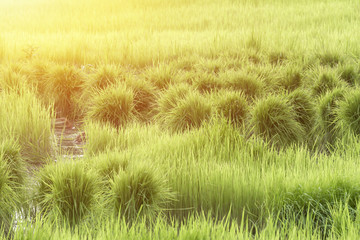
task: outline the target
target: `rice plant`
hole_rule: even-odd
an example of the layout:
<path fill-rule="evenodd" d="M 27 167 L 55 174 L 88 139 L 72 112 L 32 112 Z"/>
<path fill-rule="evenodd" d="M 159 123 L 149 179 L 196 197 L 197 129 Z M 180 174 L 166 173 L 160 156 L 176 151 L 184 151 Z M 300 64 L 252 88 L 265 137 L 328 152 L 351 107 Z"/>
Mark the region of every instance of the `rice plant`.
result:
<path fill-rule="evenodd" d="M 342 80 L 343 80 L 351 86 L 354 87 L 354 86 L 358 86 L 360 82 L 360 72 L 352 65 L 344 65 L 346 66 L 341 66 L 338 70 L 339 75 Z"/>
<path fill-rule="evenodd" d="M 168 113 L 175 107 L 176 107 L 180 100 L 184 99 L 187 95 L 193 91 L 193 88 L 187 84 L 177 84 L 179 85 L 174 85 L 169 87 L 166 91 L 162 93 L 157 101 L 158 110 L 158 116 L 159 118 L 163 118 Z"/>
<path fill-rule="evenodd" d="M 337 110 L 339 106 L 339 102 L 343 99 L 346 92 L 346 90 L 342 88 L 337 88 L 330 92 L 329 92 L 319 99 L 318 108 L 318 122 L 320 129 L 324 134 L 323 138 L 324 144 L 331 146 L 334 142 L 339 134 L 338 130 L 340 130 L 336 127 L 337 123 Z"/>
<path fill-rule="evenodd" d="M 88 119 L 102 123 L 108 123 L 117 128 L 122 127 L 129 122 L 134 119 L 134 95 L 133 91 L 122 84 L 109 88 L 99 92 L 93 99 L 89 108 L 87 115 Z"/>
<path fill-rule="evenodd" d="M 316 96 L 322 95 L 329 91 L 333 90 L 334 88 L 338 88 L 346 86 L 343 83 L 335 73 L 331 72 L 322 72 L 315 81 L 312 87 L 313 94 Z"/>
<path fill-rule="evenodd" d="M 191 93 L 183 99 L 179 101 L 179 102 L 172 110 L 165 114 L 164 119 L 165 125 L 175 132 L 179 132 L 189 130 L 193 128 L 198 128 L 206 121 L 210 119 L 212 112 L 212 106 L 208 103 L 206 99 L 200 95 L 196 93 Z"/>
<path fill-rule="evenodd" d="M 252 100 L 260 96 L 262 91 L 263 91 L 264 86 L 261 80 L 252 74 L 247 74 L 243 72 L 231 71 L 230 71 L 224 75 L 223 76 L 225 82 L 227 87 L 232 90 L 239 91 L 243 92 L 250 100 Z"/>
<path fill-rule="evenodd" d="M 9 180 L 9 185 L 14 188 L 21 188 L 24 183 L 25 174 L 26 168 L 25 162 L 22 158 L 20 152 L 20 147 L 17 143 L 12 140 L 4 140 L 0 145 L 0 160 L 6 162 L 8 168 L 9 174 L 8 178 L 9 176 L 8 182 Z"/>
<path fill-rule="evenodd" d="M 306 132 L 309 133 L 312 129 L 314 127 L 315 115 L 316 115 L 315 106 L 313 101 L 309 94 L 306 90 L 298 89 L 293 92 L 287 96 L 289 102 L 292 106 L 295 111 L 296 115 L 296 121 L 299 122 Z"/>
<path fill-rule="evenodd" d="M 49 77 L 46 82 L 46 90 L 48 99 L 53 99 L 56 111 L 58 116 L 66 117 L 72 119 L 79 118 L 81 113 L 76 111 L 79 108 L 76 105 L 76 101 L 81 95 L 81 93 L 85 79 L 86 78 L 83 72 L 73 66 L 67 65 L 59 65 L 52 68 L 49 73 Z"/>
<path fill-rule="evenodd" d="M 249 107 L 246 99 L 242 92 L 230 91 L 222 91 L 217 94 L 216 104 L 218 112 L 232 124 L 239 126 L 244 123 L 248 116 L 249 112 Z"/>
<path fill-rule="evenodd" d="M 98 202 L 99 186 L 99 178 L 95 173 L 85 168 L 84 164 L 80 162 L 63 162 L 61 163 L 48 165 L 39 171 L 38 176 L 39 185 L 37 191 L 37 195 L 36 199 L 40 206 L 43 214 L 50 215 L 52 217 L 59 215 L 71 223 L 77 223 L 85 217 L 95 206 Z"/>
<path fill-rule="evenodd" d="M 193 86 L 201 93 L 208 93 L 215 92 L 223 88 L 225 86 L 224 85 L 223 81 L 216 76 L 212 74 L 206 73 L 202 73 L 204 74 L 197 74 L 193 82 Z"/>
<path fill-rule="evenodd" d="M 297 122 L 297 114 L 288 101 L 281 96 L 270 96 L 264 99 L 258 100 L 252 111 L 251 121 L 254 128 L 255 133 L 276 144 L 282 145 L 297 142 L 303 140 L 305 133 L 303 128 L 299 122 Z"/>
<path fill-rule="evenodd" d="M 349 92 L 344 95 L 343 100 L 339 102 L 339 104 L 337 114 L 337 120 L 342 123 L 343 123 L 344 127 L 347 128 L 351 129 L 356 135 L 360 135 L 360 93 L 358 90 L 354 90 L 350 92 Z"/>
<path fill-rule="evenodd" d="M 151 83 L 146 81 L 143 79 L 132 79 L 126 82 L 126 86 L 133 91 L 134 111 L 134 115 L 140 120 L 144 122 L 149 122 L 154 115 L 156 110 L 157 90 Z"/>
<path fill-rule="evenodd" d="M 129 158 L 126 154 L 119 152 L 121 151 L 116 151 L 112 150 L 114 151 L 109 151 L 105 153 L 100 154 L 95 157 L 91 158 L 91 163 L 94 169 L 95 169 L 106 184 L 108 184 L 110 180 L 111 180 L 118 174 L 123 171 L 126 171 L 128 167 L 129 163 Z"/>
<path fill-rule="evenodd" d="M 123 216 L 130 220 L 136 218 L 139 214 L 143 214 L 154 217 L 162 211 L 164 210 L 164 205 L 174 197 L 164 180 L 152 169 L 144 166 L 138 166 L 138 167 L 129 171 L 121 171 L 116 175 L 111 183 L 111 196 L 116 214 Z"/>

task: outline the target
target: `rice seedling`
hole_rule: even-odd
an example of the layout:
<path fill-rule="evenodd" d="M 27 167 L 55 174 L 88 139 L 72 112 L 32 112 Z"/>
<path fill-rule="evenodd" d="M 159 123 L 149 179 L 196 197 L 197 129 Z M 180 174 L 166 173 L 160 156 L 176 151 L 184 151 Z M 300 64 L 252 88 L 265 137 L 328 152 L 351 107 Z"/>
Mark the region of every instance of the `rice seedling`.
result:
<path fill-rule="evenodd" d="M 45 108 L 41 102 L 36 98 L 32 92 L 24 91 L 20 96 L 14 92 L 4 92 L 0 93 L 0 137 L 1 141 L 7 141 L 10 136 L 18 143 L 21 149 L 21 156 L 27 161 L 33 163 L 40 163 L 52 153 L 52 140 L 51 119 L 53 116 L 51 108 Z"/>
<path fill-rule="evenodd" d="M 360 132 L 360 92 L 357 90 L 353 90 L 353 91 L 345 93 L 344 97 L 343 95 L 343 100 L 339 102 L 338 106 L 338 110 L 336 115 L 337 119 L 337 121 L 341 122 L 345 128 L 349 128 L 354 133 L 359 136 Z"/>
<path fill-rule="evenodd" d="M 119 70 L 117 66 L 111 65 L 102 65 L 97 68 L 96 68 L 95 72 L 89 79 L 86 83 L 88 86 L 88 88 L 96 89 L 98 90 L 102 90 L 109 86 L 110 86 L 114 84 L 121 79 L 117 78 L 119 77 Z"/>
<path fill-rule="evenodd" d="M 21 187 L 24 183 L 25 174 L 26 168 L 25 163 L 20 154 L 20 147 L 17 143 L 12 140 L 4 140 L 0 145 L 0 160 L 6 162 L 8 168 L 9 174 L 9 179 L 8 177 L 9 185 L 14 188 L 18 188 Z"/>
<path fill-rule="evenodd" d="M 339 106 L 339 103 L 344 97 L 346 90 L 342 88 L 337 88 L 330 92 L 329 92 L 319 99 L 318 108 L 318 124 L 321 130 L 324 134 L 323 138 L 324 143 L 329 145 L 330 148 L 337 137 L 338 133 L 338 129 L 336 128 L 337 116 L 337 110 Z"/>
<path fill-rule="evenodd" d="M 209 93 L 217 91 L 223 88 L 225 86 L 224 85 L 223 81 L 216 76 L 212 74 L 207 73 L 203 73 L 201 74 L 197 74 L 197 75 L 193 81 L 193 85 L 197 91 L 198 89 L 198 91 L 203 94 L 205 93 Z"/>
<path fill-rule="evenodd" d="M 303 128 L 300 123 L 296 121 L 297 119 L 297 115 L 295 111 L 287 100 L 281 96 L 270 96 L 266 98 L 258 100 L 252 111 L 251 122 L 254 128 L 254 132 L 259 135 L 272 142 L 279 145 L 285 145 L 303 140 L 305 132 Z"/>
<path fill-rule="evenodd" d="M 193 91 L 193 88 L 187 84 L 177 84 L 179 85 L 174 85 L 169 87 L 166 91 L 162 93 L 157 101 L 158 110 L 158 117 L 164 117 L 168 113 L 175 107 L 176 107 L 179 101 L 185 98 L 189 93 Z"/>
<path fill-rule="evenodd" d="M 198 94 L 194 93 L 189 93 L 184 99 L 180 100 L 178 104 L 167 113 L 164 118 L 165 125 L 175 132 L 189 130 L 193 128 L 198 128 L 206 121 L 210 119 L 212 112 L 212 106 L 207 102 L 205 98 Z"/>
<path fill-rule="evenodd" d="M 300 87 L 302 83 L 302 77 L 301 72 L 297 69 L 290 68 L 285 74 L 285 75 L 282 79 L 282 80 L 281 84 L 284 89 L 288 91 L 293 91 Z"/>
<path fill-rule="evenodd" d="M 285 53 L 283 52 L 271 52 L 269 55 L 269 62 L 274 65 L 282 64 L 283 62 L 287 60 L 287 57 Z"/>
<path fill-rule="evenodd" d="M 8 163 L 2 157 L 0 160 L 0 237 L 2 232 L 6 235 L 11 231 L 11 227 L 14 213 L 19 202 L 16 194 L 13 188 L 13 183 L 10 179 L 10 175 Z"/>
<path fill-rule="evenodd" d="M 358 86 L 360 82 L 360 74 L 358 70 L 352 65 L 347 65 L 349 66 L 341 66 L 338 70 L 339 75 L 342 80 L 343 80 L 351 86 L 354 87 L 354 86 Z"/>
<path fill-rule="evenodd" d="M 133 91 L 134 110 L 134 114 L 136 118 L 144 122 L 149 122 L 154 115 L 156 110 L 157 90 L 151 83 L 143 79 L 132 79 L 126 82 L 126 86 Z"/>
<path fill-rule="evenodd" d="M 134 119 L 134 94 L 132 90 L 128 88 L 123 84 L 119 84 L 119 85 L 106 89 L 98 93 L 93 99 L 88 111 L 87 116 L 88 119 L 102 123 L 108 123 L 117 128 L 122 127 L 127 123 Z"/>
<path fill-rule="evenodd" d="M 167 88 L 173 83 L 174 83 L 174 78 L 176 74 L 176 72 L 171 67 L 166 64 L 160 64 L 156 66 L 149 68 L 144 72 L 144 78 L 150 82 L 160 90 L 163 90 Z"/>
<path fill-rule="evenodd" d="M 97 171 L 99 175 L 103 180 L 108 185 L 110 180 L 113 180 L 114 176 L 118 174 L 123 171 L 126 171 L 128 167 L 129 163 L 129 156 L 124 153 L 119 152 L 121 151 L 116 151 L 112 150 L 114 151 L 109 151 L 105 153 L 100 154 L 95 157 L 91 158 L 91 165 L 93 165 L 93 168 Z"/>
<path fill-rule="evenodd" d="M 263 90 L 264 86 L 261 80 L 251 74 L 246 74 L 242 72 L 234 71 L 230 71 L 226 73 L 222 76 L 222 77 L 226 83 L 227 88 L 232 89 L 230 90 L 240 91 L 244 93 L 249 99 L 249 100 L 253 100 L 261 95 L 261 93 Z"/>
<path fill-rule="evenodd" d="M 300 89 L 297 89 L 287 96 L 289 102 L 292 106 L 295 111 L 296 115 L 296 121 L 299 122 L 304 129 L 306 133 L 310 132 L 314 126 L 315 116 L 316 115 L 315 106 L 311 97 L 308 91 Z"/>
<path fill-rule="evenodd" d="M 322 236 L 324 237 L 328 236 L 333 227 L 334 221 L 332 217 L 332 208 L 336 207 L 338 208 L 346 206 L 348 211 L 352 211 L 353 217 L 355 217 L 357 206 L 357 202 L 360 192 L 360 188 L 351 181 L 337 177 L 336 178 L 319 184 L 323 185 L 314 185 L 298 186 L 284 194 L 279 217 L 282 219 L 288 219 L 293 218 L 297 224 L 301 224 L 303 220 L 310 216 L 312 225 L 319 229 Z"/>
<path fill-rule="evenodd" d="M 242 92 L 230 91 L 222 91 L 217 94 L 216 104 L 218 112 L 232 124 L 239 126 L 244 123 L 247 118 L 249 113 L 249 109 L 247 101 Z"/>
<path fill-rule="evenodd" d="M 143 166 L 140 166 L 129 171 L 121 171 L 115 176 L 113 181 L 111 181 L 111 196 L 116 214 L 123 216 L 130 220 L 136 218 L 140 214 L 144 214 L 153 217 L 165 210 L 164 206 L 168 201 L 172 200 L 173 196 L 165 181 L 151 168 Z"/>
<path fill-rule="evenodd" d="M 66 117 L 70 119 L 74 119 L 79 118 L 80 113 L 75 111 L 77 107 L 75 102 L 80 96 L 85 79 L 86 78 L 83 72 L 73 66 L 67 65 L 57 65 L 50 70 L 49 77 L 46 82 L 46 89 L 47 95 L 49 99 L 53 99 L 55 108 L 58 116 L 62 117 Z"/>
<path fill-rule="evenodd" d="M 27 88 L 28 86 L 27 78 L 21 74 L 13 71 L 9 69 L 5 69 L 1 71 L 0 82 L 0 89 L 4 91 L 11 91 L 15 92 L 19 94 Z"/>
<path fill-rule="evenodd" d="M 339 54 L 335 52 L 324 52 L 326 53 L 318 54 L 318 56 L 317 56 L 320 61 L 320 64 L 324 66 L 327 66 L 334 67 L 342 62 L 343 60 Z"/>
<path fill-rule="evenodd" d="M 58 214 L 71 223 L 77 223 L 85 217 L 96 205 L 98 201 L 99 187 L 99 178 L 93 171 L 86 169 L 83 163 L 79 162 L 60 162 L 62 163 L 48 165 L 39 171 L 38 178 L 39 186 L 38 186 L 36 199 L 41 207 L 41 210 L 43 214 L 56 217 Z"/>
<path fill-rule="evenodd" d="M 331 72 L 322 72 L 315 81 L 312 87 L 313 94 L 316 96 L 319 96 L 324 94 L 329 91 L 333 90 L 334 88 L 338 88 L 345 87 L 345 85 L 343 83 L 335 73 Z"/>

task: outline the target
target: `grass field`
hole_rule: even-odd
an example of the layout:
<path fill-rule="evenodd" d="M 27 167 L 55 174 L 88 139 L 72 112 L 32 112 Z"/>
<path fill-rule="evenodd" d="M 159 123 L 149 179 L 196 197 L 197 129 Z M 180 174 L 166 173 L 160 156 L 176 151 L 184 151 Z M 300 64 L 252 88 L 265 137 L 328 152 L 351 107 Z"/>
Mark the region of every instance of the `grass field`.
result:
<path fill-rule="evenodd" d="M 360 155 L 360 45 L 360 4 L 354 0 L 191 0 L 73 1 L 69 0 L 0 0 L 0 238 L 9 239 L 330 239 L 359 239 Z M 71 123 L 80 124 L 84 153 L 69 160 L 55 143 L 54 118 L 68 119 Z"/>

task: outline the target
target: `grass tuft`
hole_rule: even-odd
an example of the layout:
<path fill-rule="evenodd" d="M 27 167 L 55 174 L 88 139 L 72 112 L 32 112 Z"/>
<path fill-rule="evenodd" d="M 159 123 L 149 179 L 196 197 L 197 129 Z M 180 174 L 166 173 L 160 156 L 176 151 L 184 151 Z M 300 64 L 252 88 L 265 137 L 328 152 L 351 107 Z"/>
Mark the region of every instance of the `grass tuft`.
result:
<path fill-rule="evenodd" d="M 44 167 L 38 174 L 38 181 L 39 183 L 37 196 L 37 200 L 44 214 L 55 214 L 52 216 L 57 216 L 59 214 L 71 223 L 77 223 L 87 215 L 95 205 L 97 201 L 99 190 L 99 178 L 93 171 L 86 169 L 83 163 L 79 162 L 63 162 L 56 164 L 51 164 Z"/>
<path fill-rule="evenodd" d="M 247 118 L 249 113 L 249 109 L 247 101 L 245 97 L 242 92 L 230 91 L 220 91 L 217 96 L 216 101 L 216 103 L 217 109 L 220 115 L 225 118 L 229 122 L 234 125 L 239 126 L 244 123 Z"/>
<path fill-rule="evenodd" d="M 164 205 L 173 198 L 172 194 L 167 186 L 165 181 L 160 177 L 154 169 L 142 166 L 141 166 L 129 171 L 122 171 L 113 178 L 115 179 L 111 182 L 112 188 L 112 197 L 116 213 L 126 217 L 128 219 L 132 219 L 140 214 L 148 215 L 154 217 L 164 209 Z"/>
<path fill-rule="evenodd" d="M 88 119 L 99 122 L 104 123 L 108 123 L 117 128 L 122 127 L 133 119 L 134 119 L 134 95 L 132 90 L 128 88 L 124 85 L 118 85 L 99 92 L 94 98 L 87 114 Z"/>
<path fill-rule="evenodd" d="M 292 108 L 291 104 L 282 96 L 269 96 L 268 98 L 259 100 L 254 107 L 252 113 L 252 117 L 251 121 L 254 128 L 255 133 L 276 144 L 282 145 L 285 144 L 285 145 L 303 140 L 305 132 L 303 128 L 300 123 L 296 121 L 297 117 L 296 111 Z"/>
<path fill-rule="evenodd" d="M 338 106 L 337 116 L 338 120 L 344 124 L 344 126 L 345 126 L 352 130 L 355 134 L 359 135 L 360 133 L 360 94 L 359 90 L 353 90 L 353 91 L 346 93 L 343 100 L 339 102 L 339 108 Z"/>

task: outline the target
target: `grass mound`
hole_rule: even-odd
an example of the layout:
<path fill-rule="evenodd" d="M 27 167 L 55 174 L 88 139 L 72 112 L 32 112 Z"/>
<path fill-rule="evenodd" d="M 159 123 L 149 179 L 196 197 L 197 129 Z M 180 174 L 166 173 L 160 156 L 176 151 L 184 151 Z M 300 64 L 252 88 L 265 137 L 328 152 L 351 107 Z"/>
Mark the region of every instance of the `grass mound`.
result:
<path fill-rule="evenodd" d="M 229 91 L 221 91 L 217 96 L 216 103 L 217 109 L 220 115 L 227 119 L 231 124 L 240 126 L 244 122 L 248 115 L 249 111 L 249 109 L 247 101 L 245 97 L 242 93 L 243 92 Z"/>
<path fill-rule="evenodd" d="M 157 97 L 157 89 L 149 82 L 143 79 L 131 79 L 127 81 L 126 80 L 126 85 L 133 91 L 134 101 L 134 113 L 137 118 L 142 121 L 147 122 L 152 118 L 155 113 L 155 109 Z"/>
<path fill-rule="evenodd" d="M 326 53 L 318 54 L 318 56 L 317 56 L 320 61 L 320 64 L 324 66 L 327 66 L 334 67 L 340 63 L 342 62 L 341 56 L 337 53 L 331 52 L 324 52 Z"/>
<path fill-rule="evenodd" d="M 303 140 L 304 134 L 304 130 L 299 122 L 297 122 L 297 115 L 295 111 L 292 107 L 290 103 L 284 98 L 280 96 L 269 96 L 268 98 L 259 100 L 254 107 L 252 113 L 252 117 L 251 121 L 253 125 L 255 133 L 276 144 L 287 144 Z"/>
<path fill-rule="evenodd" d="M 49 73 L 49 77 L 46 82 L 46 90 L 48 98 L 54 100 L 56 110 L 58 115 L 66 117 L 72 119 L 78 118 L 80 114 L 75 110 L 78 110 L 78 106 L 76 106 L 76 99 L 80 97 L 83 85 L 85 81 L 85 77 L 84 73 L 80 70 L 72 66 L 66 65 L 59 65 L 52 68 Z"/>
<path fill-rule="evenodd" d="M 225 86 L 224 85 L 223 81 L 213 74 L 207 73 L 201 73 L 203 74 L 198 74 L 196 78 L 194 79 L 193 86 L 201 93 L 209 93 L 217 91 L 223 88 Z"/>
<path fill-rule="evenodd" d="M 142 166 L 130 171 L 122 171 L 113 178 L 111 191 L 112 195 L 112 199 L 116 213 L 120 214 L 128 219 L 132 219 L 140 214 L 144 214 L 153 216 L 164 210 L 164 206 L 172 197 L 172 195 L 164 180 L 152 169 L 146 168 Z"/>
<path fill-rule="evenodd" d="M 324 72 L 319 75 L 319 76 L 312 87 L 313 91 L 313 93 L 315 96 L 319 96 L 324 94 L 329 91 L 333 90 L 335 88 L 344 86 L 343 82 L 341 82 L 339 78 L 335 73 L 331 72 Z"/>
<path fill-rule="evenodd" d="M 300 89 L 295 90 L 295 91 L 288 95 L 288 100 L 291 105 L 292 105 L 294 110 L 295 110 L 296 116 L 296 121 L 300 123 L 303 127 L 306 132 L 308 132 L 313 128 L 315 117 L 316 112 L 315 110 L 315 106 L 312 99 L 310 95 L 307 91 Z"/>
<path fill-rule="evenodd" d="M 344 125 L 345 126 L 352 130 L 355 134 L 359 135 L 360 133 L 360 94 L 359 90 L 356 90 L 349 92 L 344 95 L 344 100 L 339 102 L 339 107 L 337 113 L 337 117 Z"/>
<path fill-rule="evenodd" d="M 235 72 L 230 72 L 223 76 L 226 83 L 226 85 L 229 89 L 237 91 L 242 91 L 248 98 L 253 99 L 259 97 L 264 87 L 261 81 L 256 77 L 252 75 L 246 74 L 242 72 L 237 72 L 233 71 Z"/>
<path fill-rule="evenodd" d="M 44 214 L 59 214 L 71 223 L 75 223 L 78 222 L 89 213 L 97 201 L 99 190 L 99 180 L 97 175 L 88 169 L 80 162 L 60 162 L 62 163 L 48 165 L 41 169 L 38 176 L 39 185 L 38 188 L 37 200 L 39 203 Z"/>
<path fill-rule="evenodd" d="M 98 93 L 94 98 L 87 114 L 87 117 L 91 120 L 103 123 L 108 123 L 115 127 L 121 127 L 132 120 L 134 117 L 133 109 L 134 111 L 134 96 L 133 92 L 124 85 L 119 85 L 106 89 Z"/>
<path fill-rule="evenodd" d="M 116 83 L 118 79 L 119 71 L 117 67 L 113 65 L 102 65 L 97 68 L 95 72 L 90 78 L 87 82 L 87 85 L 91 88 L 101 90 L 105 89 L 107 87 Z"/>
<path fill-rule="evenodd" d="M 172 110 L 168 112 L 164 118 L 166 125 L 175 132 L 189 130 L 193 128 L 198 128 L 202 125 L 204 121 L 209 120 L 212 112 L 212 108 L 206 99 L 194 91 L 193 93 L 191 93 L 183 99 L 178 101 L 179 102 Z"/>
<path fill-rule="evenodd" d="M 318 108 L 318 114 L 319 128 L 323 131 L 324 135 L 324 139 L 323 140 L 325 144 L 333 144 L 337 134 L 336 121 L 337 123 L 337 114 L 339 103 L 344 97 L 346 90 L 342 88 L 337 88 L 330 92 L 329 92 L 319 99 Z"/>
<path fill-rule="evenodd" d="M 192 87 L 187 84 L 177 84 L 179 85 L 174 85 L 172 86 L 160 96 L 157 102 L 158 108 L 159 117 L 161 118 L 162 117 L 169 113 L 174 107 L 176 107 L 179 102 L 180 101 L 186 97 L 189 93 L 193 91 Z"/>
<path fill-rule="evenodd" d="M 3 160 L 7 164 L 9 172 L 9 183 L 10 183 L 12 187 L 18 188 L 22 186 L 24 184 L 25 172 L 26 169 L 25 162 L 22 158 L 20 152 L 20 147 L 17 143 L 13 141 L 8 140 L 3 142 L 0 145 L 0 158 L 2 162 Z"/>
<path fill-rule="evenodd" d="M 354 87 L 360 83 L 360 73 L 356 69 L 354 66 L 350 65 L 348 66 L 343 66 L 338 69 L 339 74 L 341 79 L 348 83 L 350 87 L 351 86 Z"/>
<path fill-rule="evenodd" d="M 114 178 L 114 176 L 118 174 L 122 171 L 128 170 L 127 169 L 129 164 L 128 157 L 125 155 L 119 152 L 115 151 L 110 151 L 106 153 L 103 153 L 93 158 L 92 159 L 92 164 L 99 175 L 103 180 L 107 185 L 107 183 Z"/>

